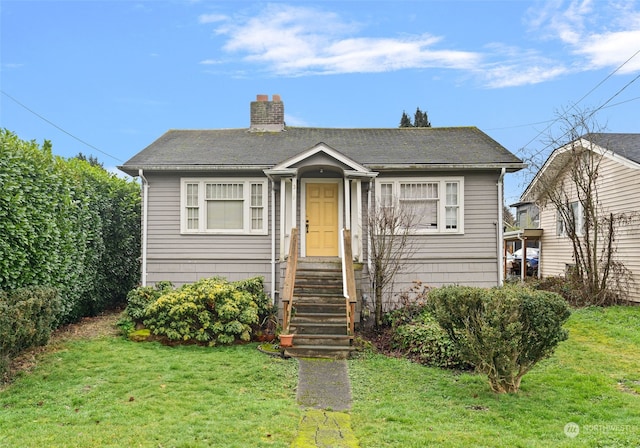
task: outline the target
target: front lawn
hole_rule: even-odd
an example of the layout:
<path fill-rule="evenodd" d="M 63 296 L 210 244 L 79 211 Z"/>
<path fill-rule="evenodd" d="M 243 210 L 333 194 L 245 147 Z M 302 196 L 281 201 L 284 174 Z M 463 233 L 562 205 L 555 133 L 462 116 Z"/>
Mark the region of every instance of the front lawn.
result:
<path fill-rule="evenodd" d="M 189 346 L 171 348 L 155 343 L 133 343 L 117 336 L 66 343 L 63 349 L 47 355 L 33 373 L 24 375 L 0 393 L 0 447 L 288 447 L 295 436 L 301 412 L 295 402 L 295 389 L 297 382 L 297 363 L 258 353 L 255 345 L 208 348 Z"/>
<path fill-rule="evenodd" d="M 539 363 L 522 381 L 521 391 L 514 395 L 498 395 L 491 392 L 485 376 L 471 373 L 455 373 L 378 355 L 368 355 L 350 362 L 353 396 L 352 424 L 362 447 L 418 447 L 431 446 L 454 447 L 628 447 L 640 445 L 640 307 L 615 307 L 606 309 L 595 308 L 576 310 L 565 326 L 570 330 L 569 339 L 561 344 L 552 357 Z M 566 436 L 564 427 L 574 422 L 579 431 L 575 438 Z M 575 434 L 575 425 L 569 425 L 566 431 L 571 435 Z"/>
<path fill-rule="evenodd" d="M 97 338 L 64 342 L 54 351 L 42 356 L 34 372 L 23 374 L 0 393 L 0 447 L 288 447 L 294 439 L 302 412 L 295 401 L 297 362 L 261 355 L 254 344 L 226 347 L 167 347 L 154 343 L 133 343 L 111 335 Z M 430 446 L 457 447 L 637 447 L 640 440 L 640 308 L 615 307 L 607 309 L 587 309 L 576 311 L 566 324 L 570 331 L 569 340 L 561 343 L 553 357 L 537 365 L 523 380 L 520 393 L 513 395 L 495 395 L 483 375 L 445 371 L 369 353 L 349 361 L 353 395 L 352 426 L 362 447 L 419 447 Z"/>

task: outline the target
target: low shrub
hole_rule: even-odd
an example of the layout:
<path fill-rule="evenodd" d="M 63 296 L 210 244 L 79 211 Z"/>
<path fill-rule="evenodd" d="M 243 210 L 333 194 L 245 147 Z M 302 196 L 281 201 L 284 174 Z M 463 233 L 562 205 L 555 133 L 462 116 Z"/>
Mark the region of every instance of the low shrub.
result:
<path fill-rule="evenodd" d="M 237 340 L 249 341 L 251 337 L 252 325 L 258 324 L 260 311 L 269 304 L 263 291 L 261 277 L 238 282 L 229 282 L 222 278 L 215 277 L 201 280 L 192 284 L 185 285 L 178 289 L 162 290 L 158 298 L 144 307 L 143 322 L 153 335 L 163 338 L 173 343 L 192 343 L 212 345 L 233 343 Z M 135 313 L 142 307 L 140 303 L 152 298 L 157 292 L 143 289 L 135 294 L 136 306 L 131 310 Z"/>
<path fill-rule="evenodd" d="M 28 287 L 9 292 L 0 291 L 0 379 L 4 377 L 10 361 L 13 357 L 22 351 L 31 347 L 45 345 L 49 340 L 52 331 L 56 328 L 62 308 L 62 301 L 56 289 L 47 287 Z"/>
<path fill-rule="evenodd" d="M 571 314 L 565 300 L 557 294 L 518 286 L 487 289 L 467 287 L 450 286 L 432 290 L 429 295 L 429 302 L 436 319 L 457 347 L 462 358 L 488 377 L 492 390 L 499 393 L 506 392 L 516 392 L 519 388 L 522 377 L 540 360 L 551 355 L 559 342 L 568 338 L 568 332 L 561 327 Z"/>
<path fill-rule="evenodd" d="M 447 333 L 439 324 L 427 306 L 410 305 L 388 314 L 387 319 L 391 326 L 391 347 L 402 352 L 407 357 L 421 364 L 436 367 L 460 369 L 467 369 L 472 367 L 462 360 L 456 347 Z"/>
<path fill-rule="evenodd" d="M 570 278 L 562 276 L 550 276 L 539 279 L 535 278 L 527 281 L 527 285 L 533 289 L 557 293 L 565 299 L 569 305 L 576 307 L 586 306 L 582 301 L 579 292 L 580 286 Z"/>
<path fill-rule="evenodd" d="M 136 327 L 143 326 L 143 321 L 147 308 L 164 294 L 174 289 L 171 282 L 167 281 L 161 281 L 152 286 L 141 286 L 130 291 L 127 295 L 127 305 L 120 318 L 116 324 L 123 336 L 128 337 L 130 333 L 136 330 Z"/>

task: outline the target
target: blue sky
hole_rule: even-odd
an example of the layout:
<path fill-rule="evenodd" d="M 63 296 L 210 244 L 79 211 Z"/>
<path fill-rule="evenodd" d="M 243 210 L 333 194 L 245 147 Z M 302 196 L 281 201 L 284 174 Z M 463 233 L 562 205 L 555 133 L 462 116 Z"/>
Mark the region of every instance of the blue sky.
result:
<path fill-rule="evenodd" d="M 640 132 L 640 1 L 325 1 L 253 2 L 246 1 L 4 0 L 0 4 L 1 33 L 0 74 L 0 126 L 17 133 L 22 140 L 52 141 L 55 153 L 69 158 L 80 152 L 95 155 L 109 168 L 121 164 L 170 129 L 243 128 L 249 125 L 249 103 L 259 94 L 280 94 L 284 102 L 287 125 L 327 127 L 397 127 L 403 110 L 412 115 L 418 107 L 427 112 L 433 126 L 477 126 L 522 159 L 548 155 L 548 135 L 559 136 L 558 114 L 576 109 L 598 109 L 595 121 L 609 132 Z M 528 179 L 525 173 L 506 177 L 506 202 L 516 202 Z"/>

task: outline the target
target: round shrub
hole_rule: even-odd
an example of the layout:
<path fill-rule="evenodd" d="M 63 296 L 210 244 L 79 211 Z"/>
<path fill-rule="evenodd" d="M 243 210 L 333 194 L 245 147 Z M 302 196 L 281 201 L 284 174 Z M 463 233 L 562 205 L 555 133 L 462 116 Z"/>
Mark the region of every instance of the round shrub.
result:
<path fill-rule="evenodd" d="M 516 392 L 519 388 L 522 377 L 539 361 L 551 355 L 559 342 L 567 339 L 568 333 L 562 326 L 570 315 L 569 307 L 563 298 L 554 293 L 534 290 L 520 286 L 487 289 L 467 287 L 450 286 L 432 290 L 428 296 L 436 319 L 459 349 L 461 357 L 481 372 L 487 374 L 491 388 L 496 392 Z"/>
<path fill-rule="evenodd" d="M 240 282 L 232 283 L 222 278 L 215 277 L 201 280 L 195 283 L 186 285 L 178 289 L 165 292 L 145 309 L 143 323 L 154 335 L 164 338 L 172 342 L 193 343 L 212 345 L 233 343 L 237 340 L 250 341 L 252 326 L 258 322 L 262 296 L 248 293 L 247 283 Z"/>

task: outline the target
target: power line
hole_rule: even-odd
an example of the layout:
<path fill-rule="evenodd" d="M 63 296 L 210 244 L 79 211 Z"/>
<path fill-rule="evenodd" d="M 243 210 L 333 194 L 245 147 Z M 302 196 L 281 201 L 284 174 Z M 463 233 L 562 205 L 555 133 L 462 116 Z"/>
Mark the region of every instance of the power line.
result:
<path fill-rule="evenodd" d="M 599 87 L 612 76 L 625 66 L 629 62 L 640 53 L 640 49 L 620 65 L 612 72 L 608 75 L 594 87 L 591 89 L 576 102 L 572 105 L 570 109 L 573 109 L 589 95 Z M 591 118 L 595 113 L 604 108 L 606 105 L 640 77 L 640 75 L 638 75 L 617 92 L 590 113 L 587 118 Z M 530 144 L 537 139 L 553 125 L 562 118 L 558 117 L 550 121 L 550 124 L 541 131 L 527 143 L 523 147 L 518 150 L 518 152 L 522 152 Z M 537 157 L 551 146 L 547 145 L 535 153 L 533 157 Z M 560 137 L 563 138 L 567 133 Z M 624 103 L 622 102 L 618 104 Z"/>
<path fill-rule="evenodd" d="M 3 90 L 0 90 L 0 92 L 6 96 L 14 102 L 23 108 L 57 129 L 71 137 L 79 142 L 100 153 L 115 160 L 121 162 L 125 162 L 123 160 L 110 154 L 79 138 L 59 126 L 40 114 L 31 109 L 13 97 Z"/>

